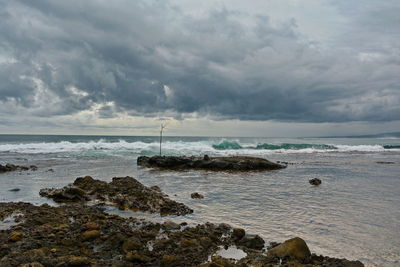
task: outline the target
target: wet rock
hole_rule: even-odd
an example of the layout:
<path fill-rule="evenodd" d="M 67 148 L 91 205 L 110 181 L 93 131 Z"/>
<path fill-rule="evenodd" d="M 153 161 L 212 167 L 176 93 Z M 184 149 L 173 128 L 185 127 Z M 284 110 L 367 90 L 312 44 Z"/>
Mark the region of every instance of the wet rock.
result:
<path fill-rule="evenodd" d="M 199 157 L 173 156 L 155 156 L 151 157 L 143 156 L 139 156 L 136 163 L 140 166 L 149 167 L 153 167 L 165 169 L 173 169 L 177 170 L 192 169 L 200 169 L 216 171 L 254 171 L 275 170 L 285 168 L 287 167 L 280 164 L 274 163 L 262 158 L 249 157 L 243 156 L 221 157 L 209 157 L 203 158 Z"/>
<path fill-rule="evenodd" d="M 245 235 L 245 230 L 241 228 L 234 228 L 232 233 L 232 237 L 236 240 L 238 240 L 242 239 Z"/>
<path fill-rule="evenodd" d="M 165 231 L 180 230 L 181 225 L 180 227 L 180 225 L 176 223 L 171 221 L 168 221 L 166 222 L 162 225 L 163 229 L 167 230 Z"/>
<path fill-rule="evenodd" d="M 317 186 L 321 184 L 323 182 L 321 180 L 317 178 L 312 178 L 314 179 L 310 179 L 309 182 L 311 185 Z"/>
<path fill-rule="evenodd" d="M 205 197 L 203 195 L 196 192 L 194 193 L 192 193 L 191 196 L 192 199 L 202 199 Z"/>
<path fill-rule="evenodd" d="M 150 188 L 145 186 L 132 177 L 114 177 L 110 183 L 94 179 L 89 176 L 77 178 L 72 185 L 59 189 L 44 189 L 40 190 L 40 195 L 46 197 L 50 198 L 57 202 L 80 202 L 92 200 L 96 200 L 114 203 L 120 210 L 129 209 L 136 211 L 142 211 L 154 213 L 159 213 L 162 215 L 184 215 L 194 212 L 190 208 L 183 204 L 170 199 L 157 187 Z"/>
<path fill-rule="evenodd" d="M 30 170 L 35 171 L 39 168 L 35 165 L 30 165 L 29 168 Z"/>
<path fill-rule="evenodd" d="M 24 235 L 20 232 L 12 232 L 9 237 L 9 241 L 14 242 L 16 242 L 22 240 L 23 236 Z"/>
<path fill-rule="evenodd" d="M 208 155 L 204 155 L 203 160 L 206 161 L 210 160 L 210 157 Z"/>
<path fill-rule="evenodd" d="M 8 163 L 4 165 L 1 165 L 0 163 L 0 173 L 15 171 L 22 171 L 33 170 L 33 171 L 37 170 L 37 166 L 33 165 L 32 165 L 29 167 L 25 166 L 21 166 Z"/>
<path fill-rule="evenodd" d="M 216 225 L 211 223 L 199 224 L 193 227 L 188 226 L 178 231 L 163 231 L 165 224 L 150 222 L 134 217 L 125 218 L 115 215 L 108 214 L 98 207 L 79 204 L 66 204 L 55 208 L 48 205 L 36 206 L 26 203 L 0 203 L 0 219 L 8 216 L 17 210 L 22 216 L 20 224 L 12 229 L 2 230 L 0 237 L 0 266 L 19 266 L 36 262 L 46 266 L 194 266 L 198 266 L 205 263 L 211 257 L 211 261 L 204 266 L 277 266 L 281 260 L 283 266 L 303 266 L 301 262 L 288 256 L 280 258 L 274 255 L 268 256 L 264 253 L 250 248 L 258 246 L 244 244 L 250 247 L 241 246 L 248 255 L 237 262 L 212 255 L 222 247 L 228 247 L 238 242 L 234 239 L 243 235 L 244 230 L 235 230 L 227 224 Z M 359 267 L 362 263 L 313 255 L 305 266 L 340 266 Z M 23 233 L 23 242 L 10 242 L 9 238 L 13 232 Z M 253 240 L 257 240 L 257 236 L 245 235 L 239 240 Z M 92 228 L 96 228 L 93 223 L 97 224 L 101 232 Z M 83 235 L 89 235 L 89 239 L 84 240 Z"/>
<path fill-rule="evenodd" d="M 149 188 L 153 190 L 161 193 L 162 191 L 159 186 L 152 186 Z"/>
<path fill-rule="evenodd" d="M 297 260 L 301 262 L 307 261 L 310 257 L 311 253 L 305 241 L 298 237 L 297 237 L 287 240 L 281 244 L 269 250 L 267 254 L 269 256 L 276 256 L 281 258 L 285 257 L 289 257 L 292 259 Z"/>
<path fill-rule="evenodd" d="M 265 241 L 258 235 L 254 235 L 246 234 L 246 235 L 242 237 L 238 242 L 237 240 L 237 245 L 246 247 L 252 249 L 260 250 L 264 248 Z"/>
<path fill-rule="evenodd" d="M 89 200 L 87 196 L 86 192 L 78 187 L 72 186 L 67 186 L 69 187 L 65 187 L 62 189 L 41 189 L 39 193 L 41 196 L 45 197 L 50 198 L 57 202 L 78 202 L 85 201 Z"/>
<path fill-rule="evenodd" d="M 11 189 L 8 191 L 13 192 L 17 192 L 21 190 L 18 188 L 13 188 L 15 189 Z"/>

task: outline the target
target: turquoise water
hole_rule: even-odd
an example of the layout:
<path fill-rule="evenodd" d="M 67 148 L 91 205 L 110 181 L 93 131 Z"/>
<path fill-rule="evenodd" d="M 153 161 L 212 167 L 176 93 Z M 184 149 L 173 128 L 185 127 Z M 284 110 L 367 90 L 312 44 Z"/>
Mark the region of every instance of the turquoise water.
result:
<path fill-rule="evenodd" d="M 76 177 L 88 175 L 107 181 L 116 176 L 133 176 L 146 185 L 159 185 L 171 198 L 185 203 L 195 210 L 194 214 L 181 218 L 171 218 L 191 223 L 204 222 L 226 222 L 246 229 L 250 232 L 261 234 L 266 240 L 279 242 L 297 235 L 305 239 L 314 253 L 360 260 L 370 266 L 400 266 L 400 260 L 400 151 L 400 139 L 332 138 L 237 138 L 165 137 L 162 147 L 163 154 L 174 155 L 250 155 L 262 157 L 275 161 L 289 162 L 288 168 L 279 171 L 255 173 L 220 173 L 200 171 L 159 171 L 140 168 L 135 164 L 138 155 L 153 155 L 159 153 L 158 137 L 57 136 L 28 136 L 0 135 L 0 164 L 7 162 L 23 165 L 35 164 L 40 168 L 36 171 L 0 174 L 0 201 L 27 201 L 37 204 L 46 203 L 55 204 L 37 195 L 42 187 L 59 187 L 72 182 Z M 316 177 L 322 180 L 322 186 L 313 187 L 308 184 L 308 180 Z M 192 200 L 189 195 L 195 191 L 206 195 L 204 200 Z M 158 220 L 172 219 L 144 214 L 132 214 Z M 20 188 L 20 192 L 9 192 L 13 188 Z M 128 212 L 123 216 L 133 215 Z"/>

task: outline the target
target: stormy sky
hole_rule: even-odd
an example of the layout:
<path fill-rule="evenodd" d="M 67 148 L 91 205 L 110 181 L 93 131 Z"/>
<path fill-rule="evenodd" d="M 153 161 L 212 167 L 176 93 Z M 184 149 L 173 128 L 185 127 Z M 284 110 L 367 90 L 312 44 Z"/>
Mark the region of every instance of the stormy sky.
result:
<path fill-rule="evenodd" d="M 278 136 L 303 136 L 365 134 L 400 130 L 400 0 L 307 0 L 199 1 L 191 0 L 85 0 L 58 1 L 54 0 L 0 0 L 0 133 L 36 133 L 156 135 L 161 121 L 168 121 L 168 135 Z"/>

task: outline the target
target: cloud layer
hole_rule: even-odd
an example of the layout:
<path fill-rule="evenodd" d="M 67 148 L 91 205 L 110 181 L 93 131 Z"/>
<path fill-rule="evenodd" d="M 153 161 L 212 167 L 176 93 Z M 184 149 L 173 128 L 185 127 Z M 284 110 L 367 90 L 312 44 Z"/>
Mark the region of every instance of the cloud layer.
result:
<path fill-rule="evenodd" d="M 276 1 L 258 1 L 258 5 L 268 2 L 271 9 L 248 10 L 228 3 L 214 7 L 206 1 L 199 12 L 193 12 L 196 5 L 184 4 L 179 1 L 110 1 L 98 0 L 82 1 L 18 0 L 12 1 L 0 0 L 0 113 L 5 124 L 7 116 L 28 115 L 37 118 L 68 116 L 95 109 L 97 118 L 114 118 L 122 115 L 151 117 L 168 116 L 178 118 L 207 116 L 215 120 L 235 119 L 244 120 L 266 120 L 306 122 L 394 121 L 400 119 L 400 23 L 399 19 L 400 5 L 397 1 L 337 1 L 306 5 L 304 10 L 334 10 L 325 18 L 321 15 L 321 25 L 307 24 L 307 12 L 275 20 L 273 5 Z M 320 32 L 326 32 L 319 40 Z"/>

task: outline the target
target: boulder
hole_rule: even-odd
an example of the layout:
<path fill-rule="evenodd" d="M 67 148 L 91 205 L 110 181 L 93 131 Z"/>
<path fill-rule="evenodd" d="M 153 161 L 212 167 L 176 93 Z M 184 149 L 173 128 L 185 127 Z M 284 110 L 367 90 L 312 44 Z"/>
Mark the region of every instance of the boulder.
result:
<path fill-rule="evenodd" d="M 242 239 L 245 235 L 245 230 L 241 228 L 234 228 L 232 233 L 232 237 L 236 240 L 238 240 Z"/>
<path fill-rule="evenodd" d="M 252 249 L 260 250 L 264 248 L 265 241 L 258 235 L 254 235 L 246 234 L 240 239 L 235 243 L 239 246 L 243 246 Z"/>
<path fill-rule="evenodd" d="M 291 239 L 287 240 L 279 245 L 274 247 L 268 251 L 267 255 L 270 256 L 276 256 L 281 258 L 285 257 L 289 257 L 292 259 L 302 262 L 306 261 L 310 258 L 311 254 L 311 253 L 305 241 L 298 237 L 296 237 Z"/>

